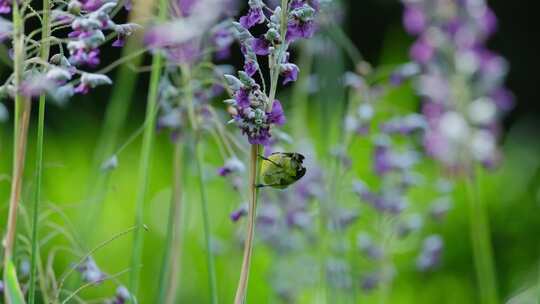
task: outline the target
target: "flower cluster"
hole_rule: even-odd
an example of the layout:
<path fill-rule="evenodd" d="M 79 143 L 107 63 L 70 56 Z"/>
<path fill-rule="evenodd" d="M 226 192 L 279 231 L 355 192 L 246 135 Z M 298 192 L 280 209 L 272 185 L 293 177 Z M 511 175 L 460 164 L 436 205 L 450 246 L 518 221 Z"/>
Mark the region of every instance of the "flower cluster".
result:
<path fill-rule="evenodd" d="M 162 53 L 167 61 L 167 66 L 160 80 L 159 98 L 160 112 L 157 124 L 158 129 L 167 129 L 171 131 L 173 141 L 181 137 L 183 130 L 196 120 L 196 125 L 205 128 L 212 128 L 211 124 L 216 114 L 210 103 L 212 99 L 222 94 L 224 89 L 222 85 L 223 74 L 226 67 L 212 64 L 212 53 L 216 58 L 223 59 L 230 54 L 229 48 L 234 41 L 228 16 L 234 11 L 235 4 L 230 0 L 180 0 L 172 2 L 167 20 L 149 27 L 145 34 L 145 42 L 152 51 Z"/>
<path fill-rule="evenodd" d="M 112 45 L 116 47 L 122 47 L 125 42 L 125 37 L 131 35 L 136 28 L 135 24 L 124 24 L 118 25 L 111 20 L 111 14 L 113 10 L 117 5 L 116 1 L 80 1 L 74 0 L 69 2 L 67 12 L 57 10 L 53 11 L 56 21 L 70 23 L 72 31 L 67 35 L 70 39 L 67 45 L 70 55 L 69 61 L 76 66 L 81 66 L 86 65 L 92 67 L 99 65 L 99 46 L 105 42 L 106 38 L 103 31 L 112 31 L 117 34 L 117 38 Z"/>
<path fill-rule="evenodd" d="M 226 75 L 230 88 L 233 92 L 233 98 L 227 101 L 231 106 L 230 111 L 233 117 L 233 121 L 241 130 L 251 144 L 269 145 L 271 136 L 271 129 L 273 125 L 281 126 L 286 121 L 280 101 L 274 99 L 278 78 L 282 77 L 282 83 L 286 84 L 297 80 L 299 70 L 297 66 L 289 61 L 290 56 L 287 51 L 290 43 L 300 38 L 308 38 L 313 35 L 316 27 L 314 20 L 318 5 L 314 1 L 298 0 L 289 1 L 286 9 L 278 6 L 272 9 L 261 0 L 250 0 L 248 13 L 238 21 L 233 23 L 235 37 L 240 43 L 244 61 L 243 71 L 239 72 L 237 77 L 230 75 Z M 264 77 L 259 64 L 258 56 L 268 57 L 271 85 L 267 93 Z M 249 30 L 263 24 L 267 30 L 256 38 Z M 260 84 L 253 78 L 258 72 Z"/>
<path fill-rule="evenodd" d="M 266 110 L 269 104 L 268 98 L 262 91 L 258 83 L 245 72 L 241 71 L 238 78 L 231 75 L 226 75 L 229 85 L 234 92 L 234 98 L 227 101 L 234 107 L 230 110 L 234 122 L 248 138 L 250 144 L 260 144 L 265 145 L 269 144 L 271 136 L 270 131 L 272 125 L 282 126 L 285 122 L 285 118 L 281 104 L 278 100 L 274 100 L 270 111 Z"/>
<path fill-rule="evenodd" d="M 418 73 L 418 65 L 413 63 L 400 66 L 389 78 L 387 83 L 372 85 L 366 80 L 370 75 L 372 69 L 359 69 L 359 73 L 346 73 L 344 80 L 345 84 L 351 87 L 354 93 L 345 121 L 345 130 L 350 140 L 360 136 L 364 139 L 371 141 L 371 158 L 373 179 L 353 180 L 353 191 L 375 214 L 368 218 L 375 218 L 379 223 L 357 235 L 357 248 L 362 253 L 366 263 L 360 267 L 363 274 L 361 285 L 363 289 L 370 290 L 391 282 L 397 274 L 393 260 L 395 253 L 403 248 L 402 244 L 413 241 L 412 236 L 421 235 L 427 220 L 439 222 L 444 218 L 450 207 L 450 200 L 447 194 L 451 189 L 444 183 L 435 184 L 427 183 L 418 170 L 418 166 L 424 155 L 419 147 L 422 138 L 429 128 L 428 122 L 423 115 L 412 112 L 405 112 L 401 109 L 385 108 L 391 105 L 383 104 L 385 95 L 396 86 L 402 84 L 404 80 Z M 442 240 L 438 235 L 426 238 L 416 263 L 419 271 L 427 271 L 437 266 L 442 252 Z M 412 189 L 435 189 L 436 197 L 428 210 L 421 209 L 416 202 L 412 202 L 410 194 Z M 435 244 L 433 239 L 437 239 L 439 243 Z"/>
<path fill-rule="evenodd" d="M 211 49 L 216 52 L 217 59 L 225 59 L 230 53 L 230 47 L 234 41 L 230 24 L 227 19 L 231 13 L 231 0 L 202 0 L 198 1 L 186 0 L 173 1 L 173 4 L 168 21 L 151 27 L 147 31 L 145 37 L 145 43 L 152 49 L 158 49 L 164 52 L 169 62 L 176 64 L 193 64 L 202 60 L 207 50 Z"/>
<path fill-rule="evenodd" d="M 191 118 L 196 120 L 204 128 L 212 128 L 211 121 L 215 114 L 209 102 L 213 98 L 222 94 L 223 88 L 217 84 L 219 81 L 215 75 L 204 73 L 199 73 L 192 75 L 192 79 L 186 80 L 190 83 L 183 83 L 174 81 L 174 70 L 169 70 L 161 77 L 160 84 L 159 103 L 160 111 L 157 123 L 158 130 L 167 130 L 171 131 L 171 137 L 173 141 L 180 139 Z M 193 113 L 195 117 L 189 117 L 189 99 L 193 100 Z M 189 91 L 183 90 L 182 87 L 189 85 L 191 89 Z"/>
<path fill-rule="evenodd" d="M 23 80 L 19 89 L 16 93 L 12 76 L 6 83 L 0 87 L 0 93 L 4 95 L 13 96 L 17 93 L 32 97 L 47 93 L 55 100 L 62 102 L 78 93 L 85 94 L 96 86 L 113 83 L 108 77 L 102 74 L 90 73 L 81 70 L 82 67 L 95 67 L 100 63 L 99 54 L 99 47 L 108 41 L 104 32 L 116 33 L 117 39 L 112 46 L 122 47 L 125 37 L 132 34 L 138 27 L 134 24 L 116 24 L 112 19 L 113 10 L 120 4 L 116 1 L 112 0 L 103 1 L 73 0 L 65 5 L 54 6 L 51 12 L 52 27 L 50 33 L 63 33 L 59 29 L 68 27 L 72 30 L 65 36 L 53 36 L 45 38 L 51 41 L 52 46 L 57 46 L 62 50 L 66 47 L 69 52 L 68 58 L 61 52 L 52 55 L 45 61 L 38 58 L 38 49 L 34 46 L 38 46 L 44 42 L 33 40 L 33 34 L 27 35 L 25 49 L 28 56 L 23 74 Z M 4 19 L 0 19 L 0 41 L 11 36 L 10 32 L 13 27 L 12 23 Z M 9 13 L 11 10 L 8 1 L 1 1 L 0 6 L 0 13 Z"/>
<path fill-rule="evenodd" d="M 500 114 L 510 109 L 513 102 L 512 94 L 502 86 L 507 72 L 507 64 L 504 59 L 486 48 L 486 40 L 495 32 L 497 24 L 496 18 L 484 0 L 446 1 L 434 1 L 430 2 L 403 0 L 405 7 L 403 22 L 408 33 L 419 37 L 410 50 L 410 56 L 420 67 L 421 71 L 416 79 L 417 88 L 424 101 L 423 111 L 429 125 L 425 138 L 425 148 L 430 155 L 452 169 L 468 168 L 476 161 L 488 167 L 496 164 L 500 157 L 497 147 Z"/>

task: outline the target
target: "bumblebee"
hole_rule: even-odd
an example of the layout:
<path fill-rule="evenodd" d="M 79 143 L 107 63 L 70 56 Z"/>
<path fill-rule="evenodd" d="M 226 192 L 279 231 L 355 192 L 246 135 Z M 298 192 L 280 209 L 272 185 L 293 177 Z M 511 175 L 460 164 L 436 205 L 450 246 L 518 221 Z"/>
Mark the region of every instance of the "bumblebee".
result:
<path fill-rule="evenodd" d="M 270 187 L 280 189 L 284 189 L 302 178 L 306 172 L 306 168 L 302 165 L 305 158 L 302 154 L 296 153 L 292 153 L 276 152 L 267 157 L 261 156 L 262 160 L 261 169 L 261 177 L 264 184 L 256 185 L 259 187 Z"/>

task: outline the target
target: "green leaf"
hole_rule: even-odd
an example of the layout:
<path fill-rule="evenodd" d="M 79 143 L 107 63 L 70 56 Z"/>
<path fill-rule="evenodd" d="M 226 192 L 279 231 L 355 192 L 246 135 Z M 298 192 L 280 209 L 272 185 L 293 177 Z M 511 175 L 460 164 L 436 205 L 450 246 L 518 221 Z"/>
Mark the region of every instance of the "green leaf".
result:
<path fill-rule="evenodd" d="M 7 298 L 9 304 L 26 304 L 20 287 L 17 278 L 17 276 L 13 262 L 11 260 L 6 263 L 4 276 L 5 282 L 5 291 Z"/>

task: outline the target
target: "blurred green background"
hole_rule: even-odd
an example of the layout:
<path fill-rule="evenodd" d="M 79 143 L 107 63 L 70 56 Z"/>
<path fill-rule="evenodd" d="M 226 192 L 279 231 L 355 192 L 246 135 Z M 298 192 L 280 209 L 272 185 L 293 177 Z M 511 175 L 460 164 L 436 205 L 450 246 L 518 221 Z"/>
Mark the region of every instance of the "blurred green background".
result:
<path fill-rule="evenodd" d="M 488 205 L 500 292 L 503 299 L 509 299 L 539 284 L 540 220 L 540 170 L 539 111 L 537 83 L 539 43 L 536 37 L 534 10 L 526 8 L 532 1 L 489 1 L 500 18 L 500 31 L 491 42 L 491 47 L 508 58 L 511 68 L 508 84 L 517 96 L 517 106 L 505 123 L 506 134 L 503 139 L 504 162 L 496 171 L 483 174 L 481 180 L 481 197 Z M 100 219 L 84 228 L 84 203 L 89 197 L 88 189 L 94 173 L 92 166 L 96 144 L 103 127 L 103 116 L 112 89 L 118 89 L 117 83 L 110 88 L 100 88 L 88 96 L 78 97 L 64 107 L 48 106 L 46 120 L 43 210 L 61 210 L 41 232 L 42 236 L 59 229 L 53 222 L 63 227 L 76 243 L 84 242 L 80 232 L 90 228 L 93 236 L 80 246 L 86 250 L 133 225 L 140 138 L 128 146 L 119 156 L 119 167 L 112 172 Z M 432 273 L 422 274 L 414 270 L 414 256 L 406 255 L 397 259 L 398 274 L 388 303 L 477 303 L 477 291 L 469 237 L 467 201 L 459 183 L 454 192 L 454 204 L 445 223 L 429 228 L 444 235 L 445 247 L 441 268 Z M 231 303 L 239 275 L 242 245 L 238 237 L 243 230 L 243 222 L 233 224 L 228 217 L 241 201 L 237 194 L 214 172 L 223 163 L 213 141 L 204 142 L 206 182 L 210 206 L 211 227 L 217 266 L 219 296 L 221 303 Z M 402 31 L 400 23 L 400 6 L 397 1 L 351 0 L 345 3 L 342 30 L 348 34 L 368 61 L 375 65 L 391 65 L 406 61 L 410 38 Z M 155 303 L 170 201 L 172 172 L 172 145 L 166 132 L 158 133 L 153 157 L 149 191 L 145 211 L 145 222 L 150 229 L 144 233 L 145 239 L 140 303 Z M 178 291 L 179 303 L 209 303 L 209 299 L 200 206 L 195 169 L 191 163 L 186 163 L 183 253 Z M 325 160 L 336 137 L 346 94 L 337 83 L 322 81 L 319 94 L 310 95 L 308 114 L 300 120 L 306 122 L 310 140 L 316 145 L 317 154 L 311 158 Z M 280 260 L 275 251 L 261 243 L 256 243 L 249 286 L 248 303 L 281 303 L 270 283 L 271 271 Z M 111 275 L 128 268 L 131 255 L 131 235 L 113 241 L 93 255 L 102 270 Z M 329 53 L 314 54 L 313 72 L 323 79 L 335 79 L 353 67 L 341 49 L 329 37 L 332 48 Z M 9 122 L 0 125 L 0 214 L 6 214 L 11 163 L 11 126 Z M 119 142 L 123 142 L 142 124 L 148 83 L 147 74 L 142 74 L 134 90 L 130 111 Z M 35 123 L 33 119 L 28 150 L 24 209 L 28 209 L 34 179 Z M 403 103 L 406 108 L 417 109 L 418 103 L 409 87 L 390 92 L 387 102 Z M 352 149 L 355 174 L 369 174 L 370 166 L 367 151 L 359 144 Z M 115 283 L 106 282 L 99 286 L 89 288 L 81 294 L 85 298 L 106 297 L 114 293 Z M 377 303 L 377 293 L 365 293 L 360 290 L 355 300 L 346 296 L 336 296 L 331 303 Z M 299 303 L 322 303 L 315 288 L 299 290 Z M 66 252 L 60 252 L 55 267 L 57 275 L 77 259 Z M 75 246 L 60 235 L 41 250 L 44 259 L 55 246 Z M 290 114 L 295 101 L 289 89 L 279 94 Z M 362 217 L 349 233 L 353 237 L 370 220 Z M 432 164 L 426 164 L 427 179 L 437 179 L 438 173 Z M 3 235 L 5 216 L 0 216 L 0 231 Z M 107 53 L 111 60 L 119 55 L 114 49 Z M 336 126 L 332 132 L 326 132 L 329 120 Z M 423 202 L 422 193 L 414 193 L 415 201 Z M 519 300 L 515 303 L 539 303 L 533 300 Z M 117 279 L 127 283 L 127 273 Z M 21 232 L 29 234 L 21 220 Z M 285 129 L 295 134 L 291 124 Z"/>

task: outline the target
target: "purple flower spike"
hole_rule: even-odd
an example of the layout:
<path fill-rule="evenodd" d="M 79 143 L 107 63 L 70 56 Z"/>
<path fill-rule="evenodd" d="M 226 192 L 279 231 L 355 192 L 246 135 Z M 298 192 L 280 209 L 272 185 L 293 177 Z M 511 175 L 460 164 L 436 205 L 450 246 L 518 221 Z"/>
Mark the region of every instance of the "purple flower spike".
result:
<path fill-rule="evenodd" d="M 289 53 L 278 46 L 288 47 L 288 43 L 284 43 L 285 38 L 291 41 L 300 38 L 307 38 L 312 36 L 315 30 L 314 19 L 317 11 L 311 5 L 316 5 L 319 1 L 309 0 L 292 0 L 286 11 L 277 6 L 272 9 L 265 6 L 262 0 L 249 0 L 250 7 L 247 15 L 240 18 L 240 22 L 233 22 L 230 28 L 232 35 L 240 44 L 240 50 L 244 58 L 243 71 L 238 72 L 238 77 L 231 75 L 225 75 L 230 89 L 234 94 L 234 99 L 225 101 L 231 106 L 229 111 L 235 124 L 247 138 L 249 143 L 267 146 L 273 143 L 271 132 L 274 126 L 282 126 L 285 122 L 285 117 L 281 103 L 268 95 L 261 87 L 264 83 L 265 76 L 258 63 L 258 56 L 268 56 L 270 66 L 272 71 L 275 66 L 279 67 L 279 72 L 284 84 L 297 80 L 299 71 L 297 66 L 288 62 Z M 264 23 L 266 27 L 266 32 L 256 37 L 251 33 L 249 29 L 259 23 Z M 288 20 L 287 29 L 281 28 L 281 23 L 284 19 Z M 252 78 L 256 73 L 260 73 L 261 83 Z M 274 10 L 266 16 L 262 9 Z M 287 31 L 287 37 L 282 37 L 281 31 Z M 272 91 L 270 95 L 274 96 L 276 92 Z M 223 174 L 229 173 L 223 170 Z M 215 36 L 220 37 L 216 32 Z"/>
<path fill-rule="evenodd" d="M 265 19 L 264 14 L 262 8 L 258 7 L 254 7 L 256 8 L 250 8 L 247 15 L 240 18 L 240 23 L 245 29 L 249 29 L 257 24 L 263 23 Z"/>

